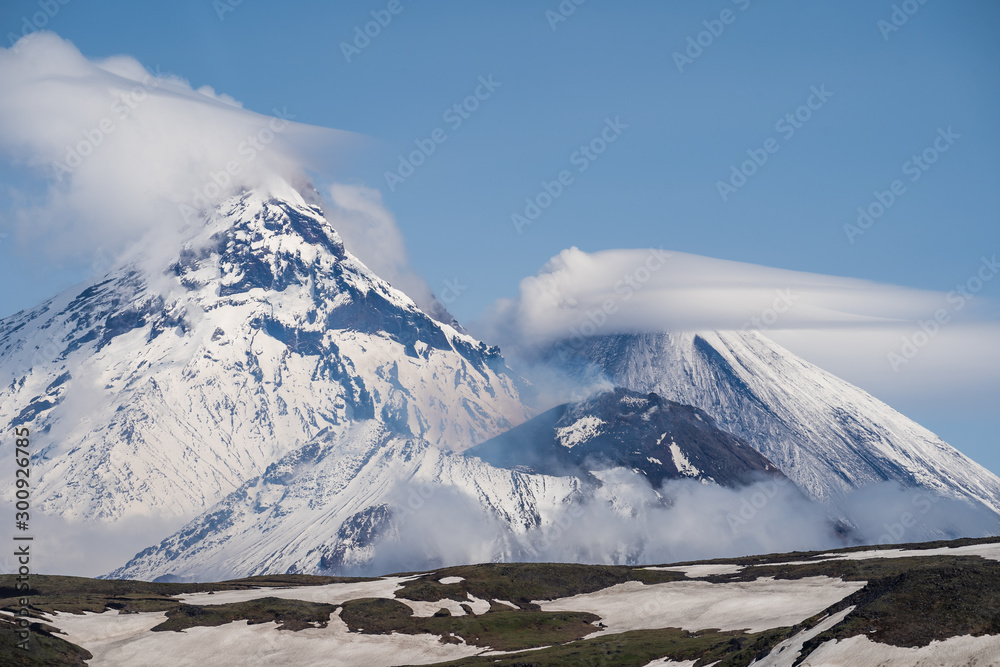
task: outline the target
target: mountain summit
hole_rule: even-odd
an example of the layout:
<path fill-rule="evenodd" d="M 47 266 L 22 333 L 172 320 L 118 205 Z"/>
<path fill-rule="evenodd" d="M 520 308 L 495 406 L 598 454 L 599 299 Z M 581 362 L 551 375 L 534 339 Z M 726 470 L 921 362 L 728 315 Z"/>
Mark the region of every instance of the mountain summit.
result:
<path fill-rule="evenodd" d="M 281 198 L 248 192 L 222 203 L 190 240 L 159 265 L 144 259 L 119 266 L 102 277 L 66 291 L 36 307 L 0 321 L 0 424 L 30 427 L 36 449 L 36 508 L 72 520 L 112 520 L 142 515 L 193 516 L 323 430 L 342 433 L 357 421 L 380 421 L 397 433 L 419 437 L 445 448 L 466 448 L 528 418 L 499 351 L 425 315 L 406 295 L 372 273 L 347 250 L 320 210 L 293 192 Z"/>
<path fill-rule="evenodd" d="M 895 482 L 903 486 L 965 501 L 1000 515 L 1000 479 L 943 441 L 939 437 L 862 390 L 804 360 L 755 331 L 715 331 L 697 333 L 620 334 L 590 338 L 577 345 L 558 345 L 549 352 L 561 367 L 586 376 L 598 372 L 616 385 L 642 392 L 654 392 L 670 400 L 700 408 L 712 416 L 721 428 L 747 441 L 809 495 L 846 519 L 850 511 L 844 504 L 845 494 L 876 483 Z"/>

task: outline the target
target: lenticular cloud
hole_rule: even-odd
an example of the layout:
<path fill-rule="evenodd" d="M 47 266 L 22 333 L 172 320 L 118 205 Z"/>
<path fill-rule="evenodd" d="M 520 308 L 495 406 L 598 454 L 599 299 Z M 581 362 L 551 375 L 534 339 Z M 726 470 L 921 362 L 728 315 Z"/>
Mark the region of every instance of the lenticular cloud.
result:
<path fill-rule="evenodd" d="M 496 303 L 488 320 L 502 338 L 515 338 L 528 344 L 544 343 L 573 337 L 642 331 L 683 331 L 782 328 L 881 326 L 911 320 L 937 308 L 940 294 L 853 279 L 799 272 L 657 249 L 611 250 L 589 254 L 573 247 L 552 258 L 537 275 L 522 280 L 517 298 Z"/>
<path fill-rule="evenodd" d="M 532 364 L 555 343 L 578 345 L 590 337 L 624 333 L 693 332 L 716 330 L 760 330 L 798 355 L 894 403 L 920 396 L 922 400 L 964 408 L 996 394 L 1000 360 L 995 345 L 1000 329 L 993 302 L 984 296 L 955 297 L 959 294 L 912 289 L 862 280 L 794 271 L 657 249 L 624 249 L 587 253 L 574 247 L 557 254 L 535 275 L 522 279 L 516 297 L 496 301 L 472 332 L 499 345 L 539 387 L 565 383 L 551 369 Z M 580 397 L 578 386 L 553 389 L 558 396 Z M 927 325 L 936 314 L 944 313 L 945 324 Z"/>

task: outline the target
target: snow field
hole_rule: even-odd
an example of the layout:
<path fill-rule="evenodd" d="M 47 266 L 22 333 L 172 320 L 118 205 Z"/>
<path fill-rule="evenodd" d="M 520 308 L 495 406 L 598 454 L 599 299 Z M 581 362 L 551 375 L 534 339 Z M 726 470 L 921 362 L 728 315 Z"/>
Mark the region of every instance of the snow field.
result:
<path fill-rule="evenodd" d="M 212 593 L 196 593 L 178 596 L 177 599 L 186 604 L 197 605 L 208 605 L 229 604 L 270 597 L 328 604 L 341 604 L 349 600 L 370 597 L 394 599 L 394 591 L 418 575 L 407 577 L 386 577 L 374 581 L 330 584 L 319 586 L 305 586 L 282 588 L 257 588 L 244 590 L 224 591 Z"/>
<path fill-rule="evenodd" d="M 729 574 L 734 574 L 742 570 L 744 566 L 728 564 L 699 564 L 695 565 L 669 566 L 653 566 L 642 568 L 646 570 L 661 571 L 672 571 L 681 572 L 690 578 L 700 578 L 714 575 Z"/>
<path fill-rule="evenodd" d="M 941 667 L 945 666 L 980 667 L 991 667 L 1000 664 L 1000 636 L 992 635 L 977 637 L 969 636 L 953 637 L 943 641 L 933 641 L 927 647 L 913 648 L 904 648 L 872 642 L 866 637 L 860 635 L 841 641 L 825 642 L 802 663 L 802 667 L 850 667 L 860 665 L 873 665 L 897 667 Z"/>
<path fill-rule="evenodd" d="M 839 553 L 820 554 L 812 560 L 792 561 L 777 563 L 770 563 L 766 565 L 801 565 L 842 560 L 864 560 L 874 558 L 896 558 L 946 556 L 978 556 L 991 560 L 1000 561 L 1000 542 L 987 544 L 971 545 L 960 547 L 945 547 L 925 550 L 915 549 L 908 550 L 900 549 L 888 549 Z"/>
<path fill-rule="evenodd" d="M 151 632 L 147 631 L 166 617 L 163 613 L 121 615 L 113 611 L 102 614 L 58 614 L 56 624 L 67 633 L 66 639 L 85 648 L 93 654 L 92 667 L 173 667 L 284 665 L 336 667 L 388 667 L 401 664 L 425 664 L 459 659 L 480 653 L 483 649 L 463 644 L 443 644 L 436 635 L 367 635 L 350 632 L 337 613 L 333 614 L 327 628 L 311 628 L 296 632 L 278 630 L 276 623 L 248 625 L 245 620 L 216 627 L 194 627 L 181 632 Z"/>
<path fill-rule="evenodd" d="M 626 582 L 596 592 L 550 601 L 536 601 L 544 611 L 565 611 L 588 612 L 600 616 L 606 628 L 589 636 L 647 629 L 675 627 L 690 631 L 710 629 L 760 631 L 777 627 L 792 626 L 816 614 L 865 586 L 865 582 L 848 582 L 823 576 L 791 580 L 778 580 L 763 578 L 754 581 L 717 584 L 700 581 L 687 581 L 645 585 L 640 582 Z"/>
<path fill-rule="evenodd" d="M 780 643 L 761 661 L 753 663 L 755 667 L 792 667 L 798 657 L 805 642 L 834 627 L 842 621 L 856 608 L 852 605 L 824 619 L 811 629 L 802 630 L 794 636 Z"/>

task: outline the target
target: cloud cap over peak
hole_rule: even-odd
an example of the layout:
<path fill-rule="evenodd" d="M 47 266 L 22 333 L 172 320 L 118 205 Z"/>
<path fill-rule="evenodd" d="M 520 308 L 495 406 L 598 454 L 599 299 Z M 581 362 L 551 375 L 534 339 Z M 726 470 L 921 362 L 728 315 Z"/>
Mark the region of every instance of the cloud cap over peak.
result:
<path fill-rule="evenodd" d="M 520 341 L 528 347 L 579 336 L 642 332 L 753 329 L 803 329 L 857 327 L 882 327 L 916 321 L 941 307 L 945 297 L 939 293 L 882 284 L 869 281 L 787 270 L 660 249 L 621 249 L 587 253 L 573 246 L 556 255 L 535 275 L 522 280 L 517 297 L 495 302 L 484 322 L 502 343 Z"/>
<path fill-rule="evenodd" d="M 40 32 L 24 38 L 8 49 L 0 49 L 0 153 L 11 165 L 28 168 L 6 225 L 15 231 L 19 241 L 30 243 L 44 239 L 44 247 L 57 259 L 88 259 L 97 254 L 111 260 L 138 241 L 153 247 L 167 235 L 174 235 L 200 211 L 245 188 L 269 189 L 288 182 L 300 188 L 308 181 L 305 170 L 330 166 L 361 139 L 349 132 L 295 123 L 293 110 L 278 107 L 266 115 L 243 109 L 239 102 L 206 86 L 196 88 L 177 76 L 149 70 L 131 56 L 117 56 L 90 61 L 73 44 L 52 33 Z"/>

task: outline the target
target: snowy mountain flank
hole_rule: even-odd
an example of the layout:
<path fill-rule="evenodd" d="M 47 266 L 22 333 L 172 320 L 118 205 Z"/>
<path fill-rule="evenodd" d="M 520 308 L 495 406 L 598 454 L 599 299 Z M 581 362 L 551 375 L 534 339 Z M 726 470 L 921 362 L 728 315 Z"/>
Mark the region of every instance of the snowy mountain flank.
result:
<path fill-rule="evenodd" d="M 671 499 L 656 491 L 667 478 L 693 480 L 706 485 L 744 486 L 764 478 L 787 481 L 781 473 L 749 446 L 716 427 L 702 411 L 620 389 L 574 405 L 561 406 L 463 454 L 447 452 L 416 439 L 399 437 L 379 422 L 360 424 L 341 436 L 325 432 L 299 450 L 290 453 L 164 541 L 143 551 L 108 578 L 150 579 L 173 574 L 199 578 L 250 576 L 271 572 L 301 573 L 367 571 L 378 550 L 416 550 L 433 564 L 459 553 L 479 562 L 539 559 L 538 543 L 595 506 L 605 510 L 609 519 L 640 527 L 651 509 L 670 507 Z M 571 559 L 596 558 L 631 563 L 644 540 L 628 545 L 622 538 L 609 553 L 587 554 L 587 545 L 566 546 L 564 553 Z M 543 461 L 537 452 L 548 452 L 543 439 L 524 435 L 541 433 L 550 425 L 548 437 L 578 456 Z M 448 539 L 443 530 L 463 546 L 450 553 L 435 544 L 417 544 Z M 598 414 L 613 424 L 591 430 L 580 422 L 599 421 Z M 534 467 L 514 463 L 504 457 L 531 462 Z"/>
<path fill-rule="evenodd" d="M 349 252 L 319 211 L 294 192 L 280 199 L 248 193 L 225 202 L 188 243 L 161 266 L 150 269 L 138 260 L 0 322 L 0 421 L 6 428 L 27 425 L 33 434 L 36 508 L 73 520 L 104 520 L 156 514 L 187 518 L 197 514 L 321 432 L 343 433 L 356 421 L 380 420 L 399 433 L 416 435 L 443 447 L 463 447 L 493 436 L 528 416 L 499 351 L 424 315 L 409 298 L 373 274 Z"/>
<path fill-rule="evenodd" d="M 497 520 L 493 542 L 483 544 L 479 554 L 485 561 L 504 551 L 505 532 L 521 533 L 553 514 L 581 488 L 578 480 L 506 471 L 432 447 L 427 442 L 394 434 L 384 424 L 373 421 L 357 425 L 340 437 L 327 430 L 305 446 L 285 456 L 157 546 L 147 548 L 109 578 L 150 579 L 168 574 L 205 578 L 273 572 L 309 573 L 335 571 L 367 563 L 375 556 L 374 547 L 380 538 L 394 536 L 405 521 L 418 514 L 426 521 L 447 521 L 447 510 L 463 500 L 475 502 L 482 511 L 480 518 Z M 453 525 L 456 532 L 469 526 Z"/>
<path fill-rule="evenodd" d="M 561 365 L 583 375 L 602 374 L 616 385 L 643 392 L 654 392 L 672 401 L 698 407 L 713 417 L 720 427 L 747 441 L 811 497 L 847 516 L 842 503 L 844 494 L 874 483 L 891 481 L 950 497 L 966 500 L 1000 515 L 1000 479 L 926 429 L 855 386 L 803 360 L 756 331 L 715 331 L 698 333 L 623 334 L 589 338 L 582 343 L 557 345 L 547 353 Z"/>

